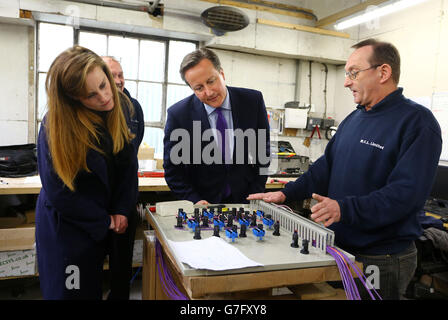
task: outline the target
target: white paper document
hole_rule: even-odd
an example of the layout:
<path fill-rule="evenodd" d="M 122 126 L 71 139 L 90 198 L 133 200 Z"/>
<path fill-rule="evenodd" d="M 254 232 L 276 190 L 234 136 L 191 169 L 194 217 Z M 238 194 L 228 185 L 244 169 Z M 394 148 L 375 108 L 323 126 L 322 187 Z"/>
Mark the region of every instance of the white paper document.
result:
<path fill-rule="evenodd" d="M 208 238 L 200 240 L 195 240 L 179 242 L 168 240 L 169 245 L 172 249 L 179 260 L 193 268 L 198 269 L 205 269 L 217 271 L 259 266 L 264 266 L 248 258 L 236 248 L 222 239 L 214 236 Z"/>

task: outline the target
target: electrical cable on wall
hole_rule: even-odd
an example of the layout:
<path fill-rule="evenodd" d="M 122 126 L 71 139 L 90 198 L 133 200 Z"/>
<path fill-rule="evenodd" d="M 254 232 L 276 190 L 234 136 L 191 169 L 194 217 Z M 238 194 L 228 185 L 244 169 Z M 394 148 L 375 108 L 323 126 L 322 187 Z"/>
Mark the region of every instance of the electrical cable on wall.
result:
<path fill-rule="evenodd" d="M 324 68 L 325 75 L 324 88 L 323 93 L 324 91 L 324 119 L 328 118 L 327 117 L 327 84 L 328 72 L 328 68 L 326 64 L 324 63 L 322 63 L 325 69 Z"/>
<path fill-rule="evenodd" d="M 309 80 L 309 103 L 310 109 L 311 111 L 312 97 L 312 61 L 309 61 L 309 76 L 308 74 Z"/>

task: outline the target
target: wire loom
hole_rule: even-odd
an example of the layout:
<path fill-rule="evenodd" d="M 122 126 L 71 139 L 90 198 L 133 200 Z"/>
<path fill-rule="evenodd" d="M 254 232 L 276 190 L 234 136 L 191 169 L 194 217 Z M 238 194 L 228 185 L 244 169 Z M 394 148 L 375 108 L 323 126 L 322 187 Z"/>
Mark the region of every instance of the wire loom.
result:
<path fill-rule="evenodd" d="M 337 264 L 341 277 L 345 292 L 348 300 L 361 300 L 357 285 L 356 284 L 351 272 L 350 267 L 354 270 L 362 284 L 366 289 L 370 296 L 372 300 L 377 300 L 372 292 L 373 291 L 379 300 L 383 300 L 382 299 L 376 290 L 367 283 L 367 279 L 363 273 L 354 262 L 353 262 L 345 255 L 340 251 L 333 247 L 327 246 L 326 250 L 335 260 Z"/>
<path fill-rule="evenodd" d="M 158 271 L 159 278 L 162 285 L 163 293 L 172 300 L 188 300 L 188 298 L 179 290 L 174 281 L 164 261 L 162 253 L 162 247 L 159 241 L 156 238 L 156 259 Z"/>
<path fill-rule="evenodd" d="M 363 285 L 369 294 L 372 300 L 376 300 L 375 295 L 380 300 L 382 300 L 377 291 L 373 288 L 369 288 L 366 277 L 363 273 L 345 254 L 333 247 L 327 245 L 327 253 L 331 255 L 335 260 L 339 270 L 346 295 L 348 300 L 361 300 L 361 298 L 356 284 L 351 272 L 351 268 L 355 272 Z M 162 253 L 162 247 L 159 241 L 156 238 L 156 259 L 158 271 L 158 274 L 164 294 L 172 300 L 188 300 L 188 298 L 179 290 L 174 281 L 167 266 L 164 261 Z"/>

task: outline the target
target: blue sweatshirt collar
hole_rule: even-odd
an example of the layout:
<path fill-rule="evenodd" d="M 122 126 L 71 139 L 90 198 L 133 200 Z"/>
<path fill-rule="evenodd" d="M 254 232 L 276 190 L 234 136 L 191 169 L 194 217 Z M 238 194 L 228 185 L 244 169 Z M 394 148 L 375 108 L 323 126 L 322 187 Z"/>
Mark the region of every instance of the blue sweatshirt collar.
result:
<path fill-rule="evenodd" d="M 403 96 L 402 94 L 403 88 L 399 87 L 399 88 L 388 95 L 375 105 L 368 111 L 366 111 L 364 106 L 360 105 L 357 105 L 357 109 L 358 109 L 365 113 L 369 113 L 369 114 L 381 111 L 384 107 L 390 106 L 390 102 L 394 100 Z"/>

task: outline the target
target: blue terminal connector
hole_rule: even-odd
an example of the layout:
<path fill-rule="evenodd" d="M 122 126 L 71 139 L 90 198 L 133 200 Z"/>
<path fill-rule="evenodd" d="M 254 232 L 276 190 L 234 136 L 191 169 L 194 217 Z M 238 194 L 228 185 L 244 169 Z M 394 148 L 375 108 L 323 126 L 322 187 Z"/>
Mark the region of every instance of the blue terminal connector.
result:
<path fill-rule="evenodd" d="M 259 240 L 263 240 L 263 238 L 265 235 L 265 230 L 262 229 L 258 227 L 256 227 L 252 229 L 253 233 L 258 239 Z"/>
<path fill-rule="evenodd" d="M 213 218 L 213 224 L 218 226 L 219 228 L 220 231 L 224 226 L 225 222 L 224 224 L 224 221 L 220 220 L 215 218 L 214 220 Z"/>
<path fill-rule="evenodd" d="M 198 226 L 198 223 L 193 219 L 188 219 L 187 221 L 187 225 L 191 230 L 192 231 L 194 232 L 196 227 Z"/>
<path fill-rule="evenodd" d="M 264 225 L 265 225 L 269 228 L 267 229 L 272 229 L 273 223 L 274 225 L 274 220 L 272 219 L 267 218 L 263 218 L 262 220 Z"/>
<path fill-rule="evenodd" d="M 264 212 L 260 210 L 257 210 L 256 213 L 256 215 L 262 218 L 263 216 L 264 218 Z"/>
<path fill-rule="evenodd" d="M 208 217 L 210 221 L 214 218 L 213 212 L 212 214 L 210 211 L 207 211 L 203 214 L 206 215 Z"/>
<path fill-rule="evenodd" d="M 238 238 L 238 234 L 236 230 L 232 230 L 232 228 L 227 228 L 225 231 L 227 237 L 233 242 L 235 241 L 235 238 Z"/>
<path fill-rule="evenodd" d="M 240 225 L 244 225 L 243 224 L 247 226 L 248 228 L 250 224 L 250 221 L 244 218 L 240 218 L 238 221 Z"/>
<path fill-rule="evenodd" d="M 180 208 L 178 210 L 178 216 L 182 217 L 183 221 L 186 221 L 187 219 L 187 213 L 182 210 L 184 209 Z"/>

